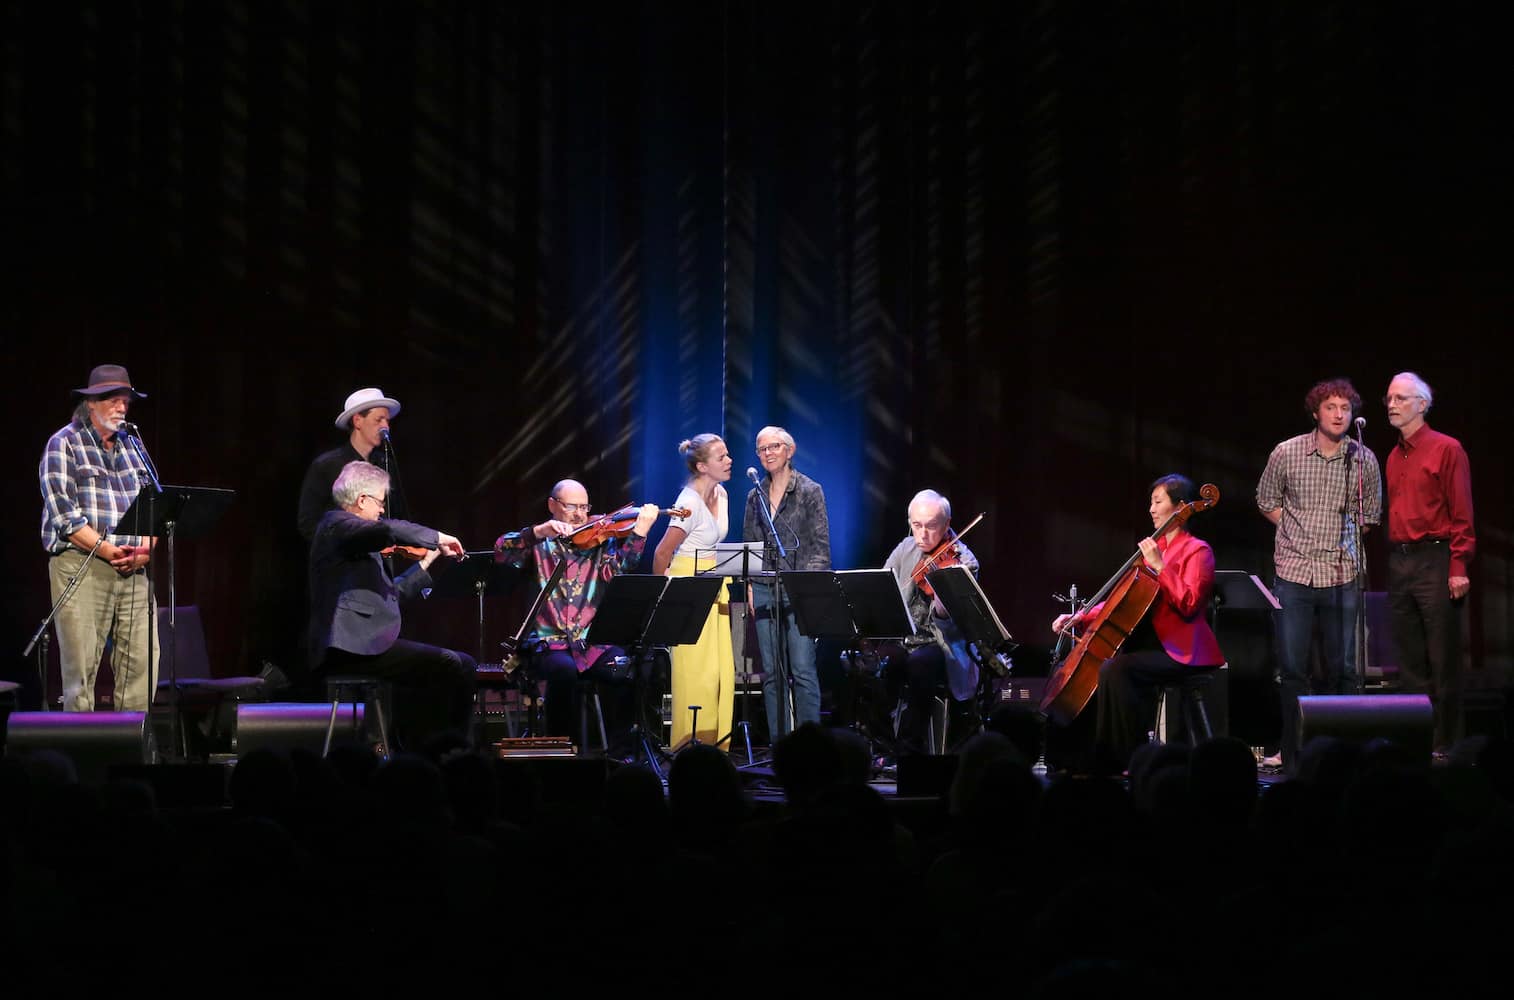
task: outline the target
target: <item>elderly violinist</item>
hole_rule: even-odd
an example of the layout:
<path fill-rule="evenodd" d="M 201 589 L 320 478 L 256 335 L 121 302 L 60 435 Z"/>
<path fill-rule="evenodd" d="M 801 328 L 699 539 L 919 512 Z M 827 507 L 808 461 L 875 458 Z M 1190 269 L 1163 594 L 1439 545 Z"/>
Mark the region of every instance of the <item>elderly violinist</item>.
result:
<path fill-rule="evenodd" d="M 359 459 L 345 464 L 330 490 L 337 509 L 326 511 L 317 524 L 309 555 L 310 637 L 311 662 L 321 675 L 360 674 L 381 677 L 396 684 L 395 737 L 401 748 L 419 751 L 430 739 L 446 734 L 466 740 L 471 717 L 476 664 L 468 654 L 399 638 L 401 623 L 400 601 L 413 599 L 430 585 L 429 567 L 441 554 L 462 558 L 464 550 L 457 537 L 402 519 L 381 519 L 387 503 L 390 481 L 388 472 Z M 380 553 L 397 546 L 420 552 L 419 561 L 392 577 Z"/>
<path fill-rule="evenodd" d="M 906 640 L 902 648 L 886 646 L 879 651 L 896 671 L 901 660 L 907 688 L 906 714 L 901 727 L 900 751 L 927 752 L 931 706 L 938 688 L 943 685 L 955 709 L 974 699 L 979 681 L 979 667 L 967 649 L 967 644 L 937 597 L 928 591 L 928 584 L 914 580 L 915 571 L 922 561 L 937 555 L 944 546 L 952 546 L 953 560 L 977 576 L 980 567 L 977 558 L 951 530 L 951 506 L 948 498 L 929 488 L 918 492 L 908 505 L 909 536 L 902 540 L 885 560 L 885 568 L 893 571 L 918 634 Z"/>
<path fill-rule="evenodd" d="M 575 732 L 577 681 L 580 675 L 614 685 L 611 709 L 622 708 L 630 696 L 629 673 L 622 648 L 586 645 L 584 638 L 604 593 L 604 584 L 617 574 L 634 571 L 644 552 L 647 536 L 660 511 L 655 504 L 642 505 L 628 536 L 603 538 L 598 544 L 583 549 L 568 538 L 589 524 L 591 507 L 586 487 L 573 479 L 563 479 L 553 486 L 547 499 L 548 519 L 501 536 L 495 544 L 495 561 L 521 568 L 530 559 L 541 583 L 548 581 L 561 560 L 568 564 L 558 587 L 540 604 L 531 639 L 521 650 L 530 676 L 546 682 L 545 724 L 548 735 L 569 736 Z M 612 719 L 625 713 L 612 711 Z"/>

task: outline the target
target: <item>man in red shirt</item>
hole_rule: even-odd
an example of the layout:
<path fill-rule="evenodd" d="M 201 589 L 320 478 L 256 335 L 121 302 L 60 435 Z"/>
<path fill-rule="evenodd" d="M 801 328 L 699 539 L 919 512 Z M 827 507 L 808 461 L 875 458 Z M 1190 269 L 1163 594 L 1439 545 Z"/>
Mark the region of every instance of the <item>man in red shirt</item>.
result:
<path fill-rule="evenodd" d="M 1461 736 L 1459 607 L 1470 586 L 1468 571 L 1475 552 L 1470 471 L 1467 455 L 1458 440 L 1429 428 L 1424 419 L 1433 401 L 1432 389 L 1414 372 L 1403 372 L 1393 377 L 1384 400 L 1390 424 L 1401 433 L 1386 462 L 1391 623 L 1404 690 L 1429 693 L 1435 712 L 1435 747 L 1442 753 Z"/>

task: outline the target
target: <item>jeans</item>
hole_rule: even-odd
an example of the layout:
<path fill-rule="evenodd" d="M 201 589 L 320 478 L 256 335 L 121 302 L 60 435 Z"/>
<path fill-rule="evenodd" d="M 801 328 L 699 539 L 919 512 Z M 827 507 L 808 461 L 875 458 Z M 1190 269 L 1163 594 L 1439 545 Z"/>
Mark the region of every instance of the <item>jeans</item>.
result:
<path fill-rule="evenodd" d="M 1310 693 L 1310 653 L 1315 624 L 1319 622 L 1321 632 L 1323 677 L 1316 693 L 1329 695 L 1357 693 L 1356 635 L 1359 595 L 1356 585 L 1351 583 L 1328 587 L 1315 587 L 1279 579 L 1274 580 L 1274 594 L 1283 608 L 1275 613 L 1282 721 L 1282 753 L 1286 765 L 1291 767 L 1294 756 L 1299 749 L 1299 697 Z"/>
<path fill-rule="evenodd" d="M 782 617 L 782 663 L 779 662 L 779 622 L 775 620 L 773 586 L 754 582 L 752 587 L 756 634 L 763 666 L 763 692 L 770 742 L 776 743 L 779 738 L 806 722 L 819 722 L 821 697 L 815 659 L 815 641 L 800 634 L 791 609 L 785 601 Z M 791 718 L 780 669 L 786 671 L 792 683 L 793 701 Z"/>

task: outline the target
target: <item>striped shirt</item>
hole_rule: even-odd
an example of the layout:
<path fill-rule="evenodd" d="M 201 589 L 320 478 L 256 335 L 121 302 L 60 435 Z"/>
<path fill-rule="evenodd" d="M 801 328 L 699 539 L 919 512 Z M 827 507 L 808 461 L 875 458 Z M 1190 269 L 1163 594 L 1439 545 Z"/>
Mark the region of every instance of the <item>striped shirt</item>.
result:
<path fill-rule="evenodd" d="M 139 455 L 120 437 L 113 438 L 113 447 L 105 448 L 94 426 L 73 421 L 50 437 L 38 468 L 42 498 L 41 538 L 44 548 L 53 555 L 70 549 L 69 537 L 88 523 L 115 545 L 145 545 L 144 534 L 116 532 L 121 517 L 136 498 L 142 484 L 151 484 Z"/>
<path fill-rule="evenodd" d="M 1379 524 L 1382 510 L 1382 481 L 1378 462 L 1372 451 L 1358 448 L 1355 442 L 1345 441 L 1332 457 L 1321 455 L 1314 430 L 1279 443 L 1272 452 L 1256 489 L 1256 504 L 1262 512 L 1282 510 L 1276 532 L 1274 558 L 1276 577 L 1296 584 L 1318 587 L 1338 586 L 1354 580 L 1356 573 L 1356 524 L 1358 473 L 1357 459 L 1360 455 L 1363 521 L 1368 525 Z"/>

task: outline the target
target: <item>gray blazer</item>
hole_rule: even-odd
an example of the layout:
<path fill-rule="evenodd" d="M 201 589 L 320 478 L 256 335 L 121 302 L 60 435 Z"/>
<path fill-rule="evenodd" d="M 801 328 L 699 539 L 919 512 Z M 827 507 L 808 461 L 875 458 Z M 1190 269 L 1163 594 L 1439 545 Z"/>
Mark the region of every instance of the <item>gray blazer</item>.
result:
<path fill-rule="evenodd" d="M 388 650 L 399 636 L 401 625 L 400 601 L 413 598 L 432 583 L 431 576 L 416 563 L 396 578 L 391 578 L 379 551 L 392 544 L 437 548 L 439 534 L 433 529 L 408 521 L 389 519 L 369 521 L 339 508 L 325 513 L 317 526 L 309 557 L 309 589 L 311 605 L 309 632 L 310 663 L 319 665 L 331 647 L 359 655 L 377 655 Z"/>

